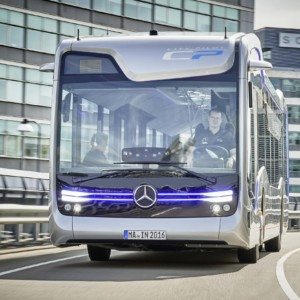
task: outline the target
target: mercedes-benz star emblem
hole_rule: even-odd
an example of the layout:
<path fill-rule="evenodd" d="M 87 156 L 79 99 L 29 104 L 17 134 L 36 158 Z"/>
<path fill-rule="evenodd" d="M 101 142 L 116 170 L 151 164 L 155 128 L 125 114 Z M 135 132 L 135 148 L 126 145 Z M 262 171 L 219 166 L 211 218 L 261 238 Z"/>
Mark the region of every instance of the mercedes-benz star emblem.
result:
<path fill-rule="evenodd" d="M 142 208 L 149 208 L 153 206 L 156 202 L 157 198 L 157 194 L 155 189 L 151 186 L 147 185 L 141 185 L 135 189 L 134 192 L 134 200 L 137 205 Z"/>

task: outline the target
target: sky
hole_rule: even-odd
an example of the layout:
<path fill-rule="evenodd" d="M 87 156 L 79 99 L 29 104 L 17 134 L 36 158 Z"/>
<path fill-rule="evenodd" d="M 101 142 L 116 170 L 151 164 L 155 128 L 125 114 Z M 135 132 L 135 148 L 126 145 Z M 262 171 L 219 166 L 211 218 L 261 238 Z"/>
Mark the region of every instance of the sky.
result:
<path fill-rule="evenodd" d="M 291 28 L 300 29 L 300 0 L 255 0 L 255 10 L 254 25 L 254 29 L 258 29 L 264 27 L 270 27 Z"/>

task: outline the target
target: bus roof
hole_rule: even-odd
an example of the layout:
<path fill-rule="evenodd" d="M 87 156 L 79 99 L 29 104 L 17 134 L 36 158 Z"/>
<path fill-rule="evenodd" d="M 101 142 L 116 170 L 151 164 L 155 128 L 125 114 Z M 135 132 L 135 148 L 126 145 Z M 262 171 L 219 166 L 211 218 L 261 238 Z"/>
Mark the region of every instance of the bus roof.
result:
<path fill-rule="evenodd" d="M 108 54 L 113 57 L 121 69 L 128 78 L 134 81 L 142 81 L 157 80 L 179 78 L 217 74 L 225 72 L 231 68 L 234 62 L 235 52 L 235 41 L 244 34 L 238 34 L 232 35 L 226 38 L 222 35 L 208 34 L 204 35 L 199 33 L 189 32 L 180 33 L 160 33 L 157 35 L 151 35 L 145 33 L 141 33 L 111 37 L 89 37 L 80 39 L 64 40 L 58 49 L 58 56 L 60 59 L 60 54 L 70 51 Z"/>

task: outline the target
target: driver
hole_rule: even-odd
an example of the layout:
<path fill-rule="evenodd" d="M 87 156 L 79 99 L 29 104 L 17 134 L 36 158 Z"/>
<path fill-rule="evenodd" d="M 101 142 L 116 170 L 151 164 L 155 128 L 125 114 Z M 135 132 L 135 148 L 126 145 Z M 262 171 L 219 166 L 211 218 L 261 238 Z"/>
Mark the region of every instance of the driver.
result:
<path fill-rule="evenodd" d="M 90 166 L 100 166 L 108 163 L 107 159 L 104 153 L 107 147 L 108 137 L 107 135 L 101 132 L 97 132 L 92 136 L 91 143 L 91 148 L 87 154 L 86 153 L 85 157 L 83 161 L 83 164 Z"/>
<path fill-rule="evenodd" d="M 217 107 L 211 109 L 209 113 L 208 123 L 208 127 L 206 130 L 202 124 L 200 124 L 196 127 L 195 134 L 195 147 L 197 148 L 201 147 L 218 146 L 224 148 L 229 151 L 229 158 L 227 161 L 226 166 L 232 168 L 234 165 L 236 158 L 236 154 L 235 141 L 232 132 L 221 128 L 222 118 L 222 113 Z M 218 156 L 214 152 L 214 150 L 210 151 L 209 149 L 206 151 L 210 157 L 215 158 Z"/>

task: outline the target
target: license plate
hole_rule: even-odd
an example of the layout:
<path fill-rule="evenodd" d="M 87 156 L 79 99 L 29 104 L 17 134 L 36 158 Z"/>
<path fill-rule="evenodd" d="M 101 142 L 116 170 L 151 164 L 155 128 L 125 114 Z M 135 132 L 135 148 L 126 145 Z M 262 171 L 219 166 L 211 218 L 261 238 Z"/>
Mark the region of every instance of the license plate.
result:
<path fill-rule="evenodd" d="M 123 238 L 126 240 L 166 240 L 167 236 L 166 231 L 160 231 L 146 230 L 148 231 L 140 230 L 124 230 L 124 233 Z"/>

